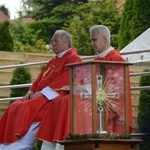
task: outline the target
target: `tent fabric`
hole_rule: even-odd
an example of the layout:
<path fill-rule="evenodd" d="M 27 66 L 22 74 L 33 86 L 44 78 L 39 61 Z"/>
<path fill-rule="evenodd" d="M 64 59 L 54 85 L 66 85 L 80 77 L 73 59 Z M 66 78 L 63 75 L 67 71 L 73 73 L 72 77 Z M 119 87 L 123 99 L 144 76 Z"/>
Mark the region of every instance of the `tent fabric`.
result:
<path fill-rule="evenodd" d="M 139 36 L 129 44 L 120 51 L 120 53 L 124 59 L 126 59 L 128 62 L 135 63 L 141 62 L 146 63 L 150 63 L 150 28 L 149 28 Z"/>

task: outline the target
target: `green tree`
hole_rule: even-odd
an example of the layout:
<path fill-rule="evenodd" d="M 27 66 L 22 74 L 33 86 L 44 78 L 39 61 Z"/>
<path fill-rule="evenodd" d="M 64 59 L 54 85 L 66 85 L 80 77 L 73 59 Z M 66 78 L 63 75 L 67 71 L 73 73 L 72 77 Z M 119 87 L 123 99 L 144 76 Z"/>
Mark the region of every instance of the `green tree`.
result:
<path fill-rule="evenodd" d="M 89 55 L 94 54 L 94 53 L 91 48 L 89 40 L 89 28 L 94 25 L 101 24 L 108 26 L 109 30 L 110 29 L 112 37 L 111 40 L 112 43 L 111 44 L 117 48 L 117 34 L 119 26 L 118 22 L 120 21 L 118 10 L 116 6 L 117 2 L 116 0 L 112 0 L 108 1 L 104 0 L 98 0 L 96 1 L 90 1 L 87 3 L 81 3 L 77 4 L 80 5 L 76 8 L 75 13 L 76 15 L 71 19 L 70 17 L 70 24 L 65 26 L 64 29 L 68 31 L 73 35 L 73 39 L 74 47 L 76 47 L 78 49 L 78 53 L 81 55 Z"/>
<path fill-rule="evenodd" d="M 40 40 L 41 39 L 48 44 L 49 42 L 49 34 L 47 32 L 46 28 L 42 22 L 32 22 L 34 23 L 30 23 L 26 24 L 27 28 L 32 29 L 37 35 L 37 40 Z"/>
<path fill-rule="evenodd" d="M 14 44 L 14 50 L 12 51 L 19 52 L 41 52 L 45 53 L 47 51 L 46 48 L 46 44 L 50 43 L 49 42 L 49 39 L 44 25 L 40 22 L 33 23 L 29 23 L 25 25 L 22 24 L 21 19 L 15 22 L 16 23 L 11 24 L 11 34 L 13 38 Z"/>
<path fill-rule="evenodd" d="M 70 0 L 37 0 L 33 0 L 33 1 L 38 7 L 38 9 L 33 10 L 30 15 L 31 15 L 31 17 L 37 20 L 41 20 L 45 25 L 47 28 L 48 33 L 49 31 L 50 37 L 54 34 L 55 30 L 60 29 L 65 25 L 63 24 L 67 24 L 69 23 L 68 16 L 73 16 L 74 12 L 73 11 L 78 3 L 78 1 L 73 1 L 73 2 Z M 83 0 L 85 1 L 87 0 Z"/>
<path fill-rule="evenodd" d="M 149 128 L 150 124 L 150 90 L 142 90 L 140 93 L 139 106 L 138 121 L 139 131 L 142 133 L 150 133 L 150 126 Z M 140 150 L 149 150 L 150 148 L 150 135 L 148 138 L 147 136 L 142 138 L 143 141 L 140 147 L 141 147 Z M 149 86 L 150 84 L 150 76 L 142 76 L 140 80 L 140 86 Z M 149 69 L 145 69 L 144 72 L 148 72 L 150 71 Z"/>
<path fill-rule="evenodd" d="M 150 27 L 150 1 L 148 0 L 140 1 L 142 0 L 126 0 L 126 4 L 125 2 L 124 6 L 121 20 L 120 25 L 118 36 L 119 48 L 122 49 L 147 29 Z"/>
<path fill-rule="evenodd" d="M 31 83 L 31 75 L 28 68 L 20 67 L 21 68 L 16 68 L 13 72 L 13 76 L 10 82 L 10 85 L 17 85 L 22 84 Z M 18 97 L 23 96 L 28 92 L 29 88 L 30 87 L 25 87 L 23 88 L 12 88 L 11 90 L 10 97 Z"/>
<path fill-rule="evenodd" d="M 5 22 L 1 22 L 0 25 L 0 42 L 1 40 L 0 45 L 0 50 L 3 51 L 13 51 L 13 43 L 14 45 L 12 37 L 9 30 L 10 22 L 8 21 L 3 21 Z"/>
<path fill-rule="evenodd" d="M 131 21 L 131 39 L 133 40 L 137 37 L 147 29 L 150 27 L 150 1 L 148 0 L 140 1 L 142 0 L 134 0 L 134 12 L 135 16 L 134 14 Z"/>
<path fill-rule="evenodd" d="M 24 44 L 28 44 L 33 46 L 34 44 L 34 40 L 37 40 L 37 36 L 36 32 L 33 31 L 35 30 L 28 28 L 26 27 L 28 26 L 23 25 L 21 21 L 22 20 L 19 20 L 15 22 L 16 23 L 11 24 L 11 34 L 13 38 L 14 44 L 14 51 L 17 52 L 24 52 L 24 48 L 23 50 L 22 47 Z"/>
<path fill-rule="evenodd" d="M 124 5 L 122 16 L 121 18 L 119 31 L 118 36 L 118 47 L 121 49 L 127 45 L 127 44 L 131 42 L 131 40 L 130 27 L 129 29 L 131 22 L 131 20 L 134 14 L 133 11 L 133 0 L 126 0 L 126 3 Z"/>

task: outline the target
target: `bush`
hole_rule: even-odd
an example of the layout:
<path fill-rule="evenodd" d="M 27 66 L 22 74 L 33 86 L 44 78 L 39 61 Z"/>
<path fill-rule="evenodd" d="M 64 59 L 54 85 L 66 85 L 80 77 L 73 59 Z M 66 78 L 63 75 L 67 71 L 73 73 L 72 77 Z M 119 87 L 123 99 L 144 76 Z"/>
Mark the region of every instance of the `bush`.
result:
<path fill-rule="evenodd" d="M 14 47 L 13 39 L 9 31 L 9 27 L 10 25 L 9 21 L 5 21 L 1 23 L 0 24 L 0 42 L 1 40 L 0 45 L 0 50 L 3 51 L 13 51 L 13 45 Z"/>
<path fill-rule="evenodd" d="M 31 83 L 31 75 L 28 68 L 20 67 L 22 68 L 16 68 L 13 72 L 13 76 L 11 80 L 10 85 L 15 85 L 22 84 Z M 11 90 L 10 97 L 18 97 L 22 96 L 21 97 L 23 96 L 28 92 L 29 88 L 30 87 L 25 87 L 23 88 L 12 88 Z"/>
<path fill-rule="evenodd" d="M 150 90 L 142 90 L 140 93 L 139 108 L 138 119 L 139 131 L 142 133 L 150 133 Z M 142 143 L 140 146 L 140 150 L 150 150 L 150 136 L 148 137 L 142 137 L 143 142 Z M 150 84 L 150 76 L 142 76 L 140 80 L 140 86 L 149 86 Z M 150 71 L 149 69 L 145 69 L 144 72 L 148 72 Z"/>

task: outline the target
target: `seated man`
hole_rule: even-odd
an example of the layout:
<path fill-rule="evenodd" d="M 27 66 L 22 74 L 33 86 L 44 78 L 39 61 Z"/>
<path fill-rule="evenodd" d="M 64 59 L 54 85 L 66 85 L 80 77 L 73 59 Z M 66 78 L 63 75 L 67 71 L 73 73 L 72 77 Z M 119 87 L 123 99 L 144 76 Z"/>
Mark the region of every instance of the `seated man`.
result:
<path fill-rule="evenodd" d="M 54 115 L 46 113 L 52 108 L 50 104 L 53 100 L 62 99 L 69 94 L 61 90 L 62 86 L 69 85 L 69 68 L 64 66 L 69 63 L 81 62 L 81 58 L 78 55 L 75 48 L 71 48 L 72 44 L 72 40 L 70 34 L 63 30 L 57 30 L 52 37 L 51 42 L 54 53 L 56 53 L 56 57 L 50 60 L 42 72 L 38 76 L 34 83 L 32 85 L 29 91 L 22 99 L 18 100 L 11 104 L 5 112 L 0 121 L 0 150 L 23 150 L 25 149 L 32 150 L 34 144 L 35 136 L 38 130 L 43 126 L 47 121 L 43 119 L 50 119 L 47 115 Z M 50 121 L 53 122 L 53 120 Z M 45 131 L 46 134 L 46 128 Z"/>
<path fill-rule="evenodd" d="M 55 144 L 49 143 L 57 140 L 63 140 L 64 137 L 68 136 L 68 135 L 70 132 L 70 102 L 69 95 L 63 99 L 63 101 L 58 99 L 54 101 L 52 101 L 54 107 L 53 108 L 51 104 L 52 109 L 49 109 L 49 114 L 57 114 L 57 117 L 53 117 L 52 115 L 48 116 L 52 119 L 49 119 L 49 127 L 47 131 L 47 138 L 41 136 L 42 134 L 37 136 L 38 139 L 41 139 L 40 138 L 44 140 L 41 150 L 48 150 L 55 149 L 57 148 Z M 94 58 L 94 60 L 107 61 L 116 61 L 125 62 L 125 61 L 121 56 L 119 53 L 119 51 L 114 49 L 110 44 L 110 32 L 108 28 L 106 26 L 102 25 L 97 25 L 90 28 L 90 42 L 92 47 L 96 53 L 98 53 L 97 57 Z M 112 131 L 115 132 L 116 132 L 118 126 L 116 125 L 116 121 L 118 118 L 115 114 L 113 118 L 111 118 L 113 122 L 113 126 L 110 127 L 109 121 L 108 119 L 108 125 L 107 129 L 110 130 L 108 133 Z M 130 118 L 129 123 L 130 133 L 132 130 L 132 119 L 131 100 L 131 96 L 129 93 L 129 99 L 128 97 L 130 107 L 129 108 L 129 114 Z M 83 86 L 79 88 L 81 88 L 85 91 L 86 89 L 86 85 L 84 90 Z M 121 132 L 121 128 L 123 127 L 119 126 L 120 130 L 119 132 Z M 53 120 L 54 124 L 50 121 Z M 80 109 L 83 111 L 82 109 L 83 107 Z M 82 118 L 83 120 L 85 119 L 83 118 Z M 84 123 L 85 125 L 87 124 L 85 123 Z"/>
<path fill-rule="evenodd" d="M 98 53 L 98 56 L 93 60 L 108 61 L 114 61 L 125 62 L 124 58 L 119 54 L 119 50 L 113 48 L 110 44 L 110 37 L 111 35 L 109 30 L 106 26 L 102 25 L 96 25 L 90 28 L 90 37 L 91 45 L 94 50 L 94 51 Z M 112 120 L 112 119 L 108 118 L 107 126 L 108 132 L 110 132 L 111 134 L 112 130 L 115 134 L 117 132 L 121 134 L 122 130 L 121 120 L 118 120 L 120 117 L 119 118 L 117 114 L 117 116 L 112 113 L 113 119 L 113 124 L 112 123 L 110 128 L 110 122 L 108 121 Z M 130 86 L 129 88 L 128 100 L 129 106 L 128 110 L 129 114 L 129 126 L 130 134 L 132 131 L 132 108 L 131 99 L 131 95 Z M 120 105 L 120 109 L 123 109 L 120 111 L 120 115 L 122 113 L 124 106 Z M 120 92 L 122 88 L 122 87 L 121 83 L 117 82 L 119 83 L 117 83 L 120 88 Z M 121 73 L 121 69 L 119 69 L 115 71 L 118 72 L 118 76 L 120 71 L 120 75 Z M 114 74 L 115 76 L 115 72 L 112 72 L 112 78 Z M 122 100 L 120 96 L 120 98 L 120 103 Z M 129 79 L 127 80 L 131 81 Z M 122 118 L 123 120 L 125 119 L 123 118 Z M 120 122 L 120 124 L 117 123 Z M 129 78 L 129 76 L 127 77 Z M 119 80 L 119 77 L 118 78 Z"/>

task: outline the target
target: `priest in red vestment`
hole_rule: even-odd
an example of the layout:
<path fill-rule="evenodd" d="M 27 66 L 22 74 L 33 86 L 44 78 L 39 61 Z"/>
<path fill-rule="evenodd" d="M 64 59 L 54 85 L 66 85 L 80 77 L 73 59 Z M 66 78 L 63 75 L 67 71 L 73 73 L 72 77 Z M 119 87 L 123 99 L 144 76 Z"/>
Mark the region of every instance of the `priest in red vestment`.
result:
<path fill-rule="evenodd" d="M 90 37 L 91 45 L 94 50 L 94 51 L 98 52 L 98 56 L 94 59 L 96 60 L 105 61 L 116 61 L 125 62 L 124 57 L 123 59 L 119 53 L 119 50 L 117 50 L 110 46 L 110 32 L 108 28 L 106 26 L 102 25 L 97 25 L 90 28 Z M 123 129 L 124 127 L 121 122 L 125 121 L 124 120 L 124 115 L 120 121 L 120 119 L 122 115 L 124 112 L 122 112 L 124 107 L 125 106 L 121 105 L 120 106 L 120 114 L 116 115 L 116 114 L 112 112 L 112 118 L 108 118 L 108 121 L 106 125 L 107 125 L 107 129 L 109 133 L 116 133 L 123 134 Z M 128 88 L 128 100 L 129 106 L 128 110 L 129 120 L 129 131 L 131 134 L 132 130 L 132 110 L 131 95 L 131 91 L 129 86 Z M 122 84 L 118 82 L 117 84 L 121 91 L 123 85 Z M 120 70 L 116 70 L 116 72 L 120 73 L 120 77 L 121 75 L 121 67 Z M 112 74 L 112 78 L 114 76 L 115 72 L 113 72 Z M 120 98 L 120 102 L 122 100 L 121 96 Z M 128 75 L 128 80 L 130 81 L 129 77 Z M 118 81 L 119 81 L 119 75 L 118 77 Z M 123 104 L 123 102 L 121 103 Z M 129 84 L 130 86 L 130 83 Z"/>
<path fill-rule="evenodd" d="M 64 86 L 69 85 L 69 68 L 64 66 L 69 63 L 81 62 L 81 59 L 77 53 L 77 51 L 75 48 L 71 48 L 72 44 L 72 39 L 69 33 L 63 30 L 57 30 L 52 37 L 51 42 L 54 53 L 56 53 L 56 57 L 50 60 L 42 72 L 38 76 L 34 83 L 32 85 L 28 93 L 21 99 L 16 101 L 9 106 L 0 120 L 0 150 L 5 149 L 10 150 L 14 150 L 25 149 L 32 150 L 34 142 L 34 137 L 38 131 L 46 121 L 45 119 L 52 119 L 51 123 L 54 123 L 52 127 L 55 127 L 55 120 L 53 121 L 53 117 L 57 119 L 56 113 L 49 114 L 49 109 L 55 110 L 55 105 L 51 105 L 51 101 L 59 99 L 60 103 L 56 104 L 61 106 L 61 100 L 66 99 L 65 95 L 70 95 L 66 92 L 60 89 Z M 40 130 L 47 131 L 44 128 Z M 18 145 L 20 140 L 22 144 Z M 56 105 L 56 110 L 58 109 Z"/>
<path fill-rule="evenodd" d="M 41 124 L 45 129 L 46 130 L 41 130 L 40 128 L 36 136 L 37 139 L 41 139 L 45 142 L 43 142 L 41 150 L 49 149 L 50 147 L 54 149 L 55 149 L 55 146 L 48 142 L 58 141 L 56 140 L 63 140 L 70 132 L 70 99 L 69 95 L 65 95 L 62 101 L 61 98 L 51 102 L 51 109 L 49 109 L 49 113 L 50 115 L 45 117 L 49 118 L 51 119 L 45 119 L 46 122 L 47 120 L 47 124 L 45 123 Z M 102 25 L 97 25 L 90 28 L 90 41 L 91 45 L 94 50 L 94 51 L 98 53 L 97 57 L 94 58 L 94 60 L 107 61 L 116 61 L 125 62 L 125 61 L 121 56 L 119 53 L 119 50 L 113 48 L 110 44 L 110 32 L 108 28 L 106 26 Z M 110 133 L 117 133 L 122 134 L 124 126 L 121 125 L 119 118 L 120 118 L 117 114 L 113 113 L 112 114 L 111 118 L 107 118 L 107 132 Z M 87 125 L 90 121 L 90 113 L 88 118 L 84 118 L 84 116 L 79 116 L 82 123 L 77 122 L 77 126 L 81 127 L 82 125 L 85 132 L 86 133 L 88 133 L 88 129 Z M 128 98 L 129 102 L 129 106 L 128 110 L 129 114 L 129 124 L 130 134 L 132 131 L 132 112 L 131 99 L 130 86 L 129 88 L 129 93 L 130 93 Z M 80 105 L 78 109 L 80 109 L 80 111 L 84 111 L 83 105 Z M 122 86 L 119 82 L 117 86 Z M 85 85 L 84 81 L 83 81 L 82 85 Z M 119 107 L 122 109 L 122 106 Z M 52 115 L 55 114 L 57 115 Z"/>
<path fill-rule="evenodd" d="M 106 110 L 105 127 L 106 132 L 107 130 L 107 133 L 114 134 L 124 134 L 125 130 L 125 121 L 124 100 L 124 78 L 123 67 L 112 67 L 105 69 L 105 76 L 107 79 L 105 82 L 105 86 L 107 84 L 107 89 L 108 87 L 111 91 L 115 92 L 119 91 L 120 94 L 119 94 L 118 98 L 107 98 L 109 96 L 106 96 L 107 101 L 108 102 L 105 101 L 104 105 L 105 105 L 104 109 Z M 99 53 L 98 54 L 94 59 L 94 60 L 105 61 L 114 61 L 125 62 L 125 60 L 123 59 L 119 53 L 119 50 L 113 48 L 110 44 L 110 33 L 109 29 L 105 26 L 101 25 L 97 25 L 90 28 L 90 39 L 91 45 L 95 52 Z M 77 105 L 78 110 L 76 113 L 77 118 L 78 118 L 76 126 L 77 126 L 77 130 L 81 134 L 92 133 L 92 119 L 91 121 L 92 116 L 90 116 L 90 112 L 88 113 L 86 112 L 93 108 L 89 104 L 89 98 L 87 98 L 87 103 L 86 101 L 85 103 L 86 99 L 81 100 L 79 96 L 78 100 Z M 80 68 L 77 73 L 82 75 L 77 76 L 81 77 L 82 76 L 82 79 L 76 79 L 81 81 L 82 85 L 84 85 L 85 89 L 82 87 L 81 91 L 84 89 L 84 91 L 86 90 L 91 96 L 91 89 L 89 89 L 89 84 L 87 81 L 92 77 L 87 76 L 92 74 L 87 72 L 90 69 L 85 68 L 82 70 L 81 68 L 81 73 L 80 72 Z M 133 132 L 132 131 L 132 113 L 131 94 L 130 87 L 128 87 L 128 100 L 129 106 L 128 110 L 129 114 L 128 113 L 129 119 L 129 133 Z M 108 84 L 106 83 L 109 78 L 109 84 Z M 86 114 L 86 116 L 82 116 L 82 114 Z M 129 75 L 128 77 L 128 81 L 129 79 Z M 110 105 L 109 107 L 107 106 Z"/>

